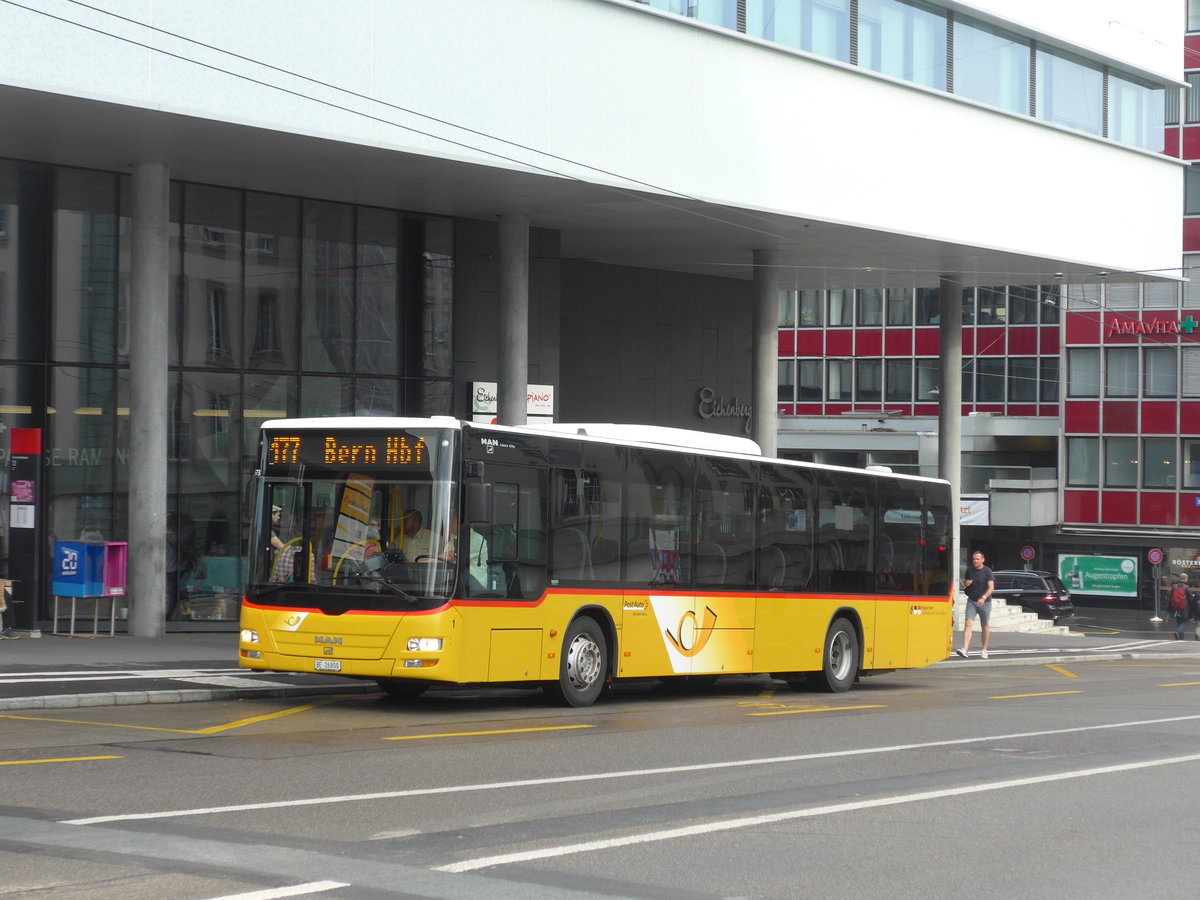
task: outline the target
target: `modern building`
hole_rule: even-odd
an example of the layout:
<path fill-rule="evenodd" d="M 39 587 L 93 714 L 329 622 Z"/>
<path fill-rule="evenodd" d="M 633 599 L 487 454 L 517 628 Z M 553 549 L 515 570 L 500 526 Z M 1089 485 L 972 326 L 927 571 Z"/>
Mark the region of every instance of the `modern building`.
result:
<path fill-rule="evenodd" d="M 205 6 L 53 0 L 0 8 L 8 46 L 0 71 L 0 423 L 22 440 L 11 456 L 6 547 L 18 624 L 31 629 L 48 619 L 52 542 L 95 535 L 129 544 L 131 629 L 159 633 L 168 573 L 186 569 L 183 617 L 234 617 L 246 550 L 247 487 L 259 421 L 284 414 L 475 414 L 474 398 L 495 392 L 502 421 L 524 419 L 530 384 L 557 420 L 631 421 L 752 434 L 770 451 L 930 469 L 961 429 L 965 485 L 1028 507 L 1028 520 L 994 537 L 997 549 L 1078 528 L 1163 529 L 1186 535 L 1187 486 L 1136 485 L 1114 509 L 1136 521 L 1090 519 L 1105 497 L 1099 445 L 1115 437 L 1168 437 L 1146 426 L 1189 415 L 1185 397 L 1157 399 L 1149 419 L 1105 430 L 1145 398 L 1076 397 L 1055 366 L 1086 368 L 1109 348 L 1133 350 L 1157 390 L 1168 362 L 1148 351 L 1181 348 L 1137 333 L 1106 337 L 1114 302 L 1133 302 L 1138 322 L 1189 314 L 1178 290 L 1180 161 L 1166 152 L 1163 109 L 1179 81 L 1181 3 L 871 0 L 495 0 L 313 3 L 215 1 Z M 964 417 L 953 402 L 960 335 Z"/>

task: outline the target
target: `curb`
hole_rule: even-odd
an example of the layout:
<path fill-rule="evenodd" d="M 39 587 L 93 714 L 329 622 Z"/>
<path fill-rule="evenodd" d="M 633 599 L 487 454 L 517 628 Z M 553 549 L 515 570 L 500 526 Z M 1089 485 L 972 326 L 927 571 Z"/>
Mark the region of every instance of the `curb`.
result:
<path fill-rule="evenodd" d="M 373 683 L 349 681 L 344 685 L 282 685 L 275 687 L 258 687 L 112 692 L 105 692 L 9 698 L 0 698 L 0 714 L 7 711 L 87 708 L 214 701 L 219 700 L 348 694 L 379 693 L 380 689 Z"/>

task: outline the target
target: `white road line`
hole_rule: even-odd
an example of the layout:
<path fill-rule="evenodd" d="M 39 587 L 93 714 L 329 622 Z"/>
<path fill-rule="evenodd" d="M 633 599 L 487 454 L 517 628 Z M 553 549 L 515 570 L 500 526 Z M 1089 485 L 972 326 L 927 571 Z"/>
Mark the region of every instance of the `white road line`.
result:
<path fill-rule="evenodd" d="M 1199 753 L 1189 755 L 1008 780 L 823 806 L 714 822 L 611 839 L 592 841 L 474 859 L 437 867 L 435 871 L 459 873 L 490 867 L 680 838 L 710 834 L 793 820 L 966 795 L 1073 779 L 1118 773 L 1159 766 L 1200 761 Z"/>
<path fill-rule="evenodd" d="M 0 674 L 0 686 L 11 684 L 53 683 L 117 680 L 138 680 L 175 679 L 216 675 L 235 675 L 244 670 L 232 669 L 193 670 L 106 670 L 82 671 L 70 673 L 56 672 L 16 673 Z"/>
<path fill-rule="evenodd" d="M 348 886 L 347 883 L 328 881 L 320 881 L 286 887 L 235 894 L 221 896 L 210 900 L 272 900 L 310 893 L 315 893 L 333 890 Z"/>
<path fill-rule="evenodd" d="M 296 807 L 484 791 L 662 775 L 859 756 L 1018 739 L 1079 733 L 1200 720 L 1200 714 L 1188 715 L 1038 731 L 983 736 L 916 743 L 730 761 L 510 781 L 449 786 L 251 803 L 224 806 L 98 816 L 59 821 L 59 825 L 90 825 L 126 821 L 134 821 Z"/>

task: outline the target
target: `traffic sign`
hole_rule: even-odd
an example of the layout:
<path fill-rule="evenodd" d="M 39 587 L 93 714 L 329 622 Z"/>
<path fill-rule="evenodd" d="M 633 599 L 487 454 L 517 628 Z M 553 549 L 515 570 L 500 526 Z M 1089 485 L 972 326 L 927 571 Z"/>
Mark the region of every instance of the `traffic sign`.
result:
<path fill-rule="evenodd" d="M 1021 549 L 1020 554 L 1022 559 L 1027 562 L 1032 561 L 1035 557 L 1035 551 L 1032 546 L 1026 545 Z"/>
<path fill-rule="evenodd" d="M 1159 565 L 1163 559 L 1163 554 L 1161 550 L 1157 548 L 1153 548 L 1148 551 L 1148 560 L 1153 565 Z"/>

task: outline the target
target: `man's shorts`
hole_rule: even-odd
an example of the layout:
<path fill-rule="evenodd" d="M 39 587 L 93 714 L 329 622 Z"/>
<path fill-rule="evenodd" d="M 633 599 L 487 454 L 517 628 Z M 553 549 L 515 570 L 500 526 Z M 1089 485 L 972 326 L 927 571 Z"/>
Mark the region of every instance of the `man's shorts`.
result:
<path fill-rule="evenodd" d="M 990 622 L 990 616 L 992 609 L 992 603 L 990 599 L 981 606 L 972 600 L 967 600 L 965 615 L 968 621 L 973 620 L 978 617 L 983 627 L 988 627 Z"/>

